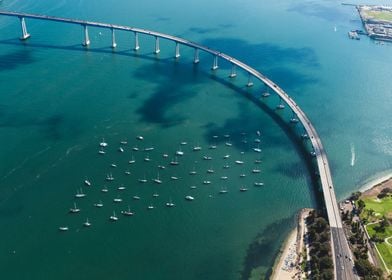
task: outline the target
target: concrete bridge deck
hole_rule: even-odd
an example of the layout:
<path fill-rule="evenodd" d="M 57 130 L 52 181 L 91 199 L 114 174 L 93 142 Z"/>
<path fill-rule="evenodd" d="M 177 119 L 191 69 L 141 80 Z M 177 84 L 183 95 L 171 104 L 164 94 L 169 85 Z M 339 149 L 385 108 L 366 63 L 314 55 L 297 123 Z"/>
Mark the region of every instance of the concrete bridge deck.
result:
<path fill-rule="evenodd" d="M 86 27 L 89 26 L 114 30 L 119 30 L 143 34 L 172 41 L 177 43 L 176 50 L 176 57 L 179 57 L 178 48 L 178 44 L 184 45 L 195 49 L 195 63 L 199 62 L 197 51 L 201 50 L 214 56 L 213 70 L 218 69 L 218 58 L 225 60 L 248 73 L 250 77 L 256 78 L 278 95 L 284 103 L 286 103 L 297 117 L 303 126 L 310 140 L 313 147 L 324 198 L 326 211 L 331 229 L 331 242 L 334 259 L 335 275 L 335 279 L 356 279 L 353 270 L 352 255 L 346 238 L 343 229 L 338 204 L 336 200 L 332 178 L 326 153 L 316 130 L 306 115 L 291 97 L 282 89 L 272 81 L 258 71 L 244 63 L 228 55 L 182 38 L 154 31 L 126 26 L 64 18 L 51 16 L 4 11 L 0 11 L 0 15 L 15 17 L 21 19 L 23 36 L 22 39 L 26 39 L 30 36 L 28 35 L 24 20 L 25 18 L 74 24 L 80 25 L 85 27 L 86 35 L 86 43 L 88 38 Z M 156 45 L 156 51 L 159 52 L 159 45 Z M 113 34 L 113 48 L 115 43 Z M 232 77 L 236 76 L 232 71 Z M 249 82 L 249 86 L 254 84 Z"/>

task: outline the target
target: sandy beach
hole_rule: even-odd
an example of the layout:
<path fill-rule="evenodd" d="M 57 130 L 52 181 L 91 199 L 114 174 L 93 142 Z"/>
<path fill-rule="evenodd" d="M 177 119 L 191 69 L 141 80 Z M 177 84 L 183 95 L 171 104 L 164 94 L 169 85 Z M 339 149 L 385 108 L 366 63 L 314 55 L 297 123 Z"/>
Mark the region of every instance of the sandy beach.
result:
<path fill-rule="evenodd" d="M 280 252 L 280 254 L 275 263 L 274 267 L 273 272 L 270 279 L 275 280 L 301 279 L 302 272 L 300 268 L 299 264 L 302 260 L 300 259 L 301 251 L 302 253 L 304 244 L 303 239 L 305 231 L 305 219 L 311 209 L 302 209 L 298 216 L 298 226 L 292 230 L 284 243 Z"/>

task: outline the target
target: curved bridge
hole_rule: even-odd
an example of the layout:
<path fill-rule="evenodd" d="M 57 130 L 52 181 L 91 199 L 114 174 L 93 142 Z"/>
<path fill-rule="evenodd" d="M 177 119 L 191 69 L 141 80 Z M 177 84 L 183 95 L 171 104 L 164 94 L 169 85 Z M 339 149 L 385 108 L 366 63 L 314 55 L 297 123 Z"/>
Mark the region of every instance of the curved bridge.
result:
<path fill-rule="evenodd" d="M 163 39 L 175 42 L 175 58 L 180 57 L 180 44 L 194 49 L 194 63 L 199 63 L 199 50 L 211 54 L 213 58 L 212 70 L 218 69 L 218 58 L 229 61 L 232 65 L 230 77 L 234 78 L 236 75 L 236 66 L 249 74 L 247 86 L 253 86 L 252 77 L 260 81 L 274 92 L 280 97 L 281 102 L 277 109 L 284 109 L 284 103 L 291 109 L 298 119 L 294 118 L 291 120 L 294 122 L 300 121 L 307 133 L 302 136 L 311 141 L 313 148 L 312 154 L 316 158 L 319 176 L 332 235 L 331 241 L 335 271 L 335 279 L 356 279 L 353 270 L 352 255 L 346 238 L 343 229 L 338 205 L 335 194 L 327 156 L 320 139 L 314 127 L 306 115 L 291 97 L 282 89 L 272 81 L 258 71 L 244 63 L 228 55 L 190 41 L 181 38 L 166 34 L 149 30 L 126 26 L 63 18 L 44 15 L 31 14 L 5 11 L 0 11 L 0 15 L 15 17 L 20 19 L 22 33 L 21 40 L 25 40 L 30 37 L 26 25 L 25 18 L 49 21 L 61 22 L 71 24 L 81 25 L 84 30 L 84 38 L 83 45 L 87 47 L 90 43 L 88 32 L 88 26 L 107 29 L 112 31 L 112 43 L 111 45 L 114 49 L 117 45 L 115 38 L 115 30 L 133 32 L 135 37 L 134 48 L 136 51 L 140 48 L 139 44 L 138 35 L 142 34 L 155 37 L 155 53 L 160 53 L 159 43 L 159 39 Z M 267 97 L 270 93 L 266 93 L 262 96 Z"/>

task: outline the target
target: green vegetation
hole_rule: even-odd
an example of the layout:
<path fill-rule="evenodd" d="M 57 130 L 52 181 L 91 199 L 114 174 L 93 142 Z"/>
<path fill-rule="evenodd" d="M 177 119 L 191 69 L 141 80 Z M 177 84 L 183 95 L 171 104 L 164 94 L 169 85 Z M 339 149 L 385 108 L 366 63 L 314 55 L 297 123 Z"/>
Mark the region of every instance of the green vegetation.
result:
<path fill-rule="evenodd" d="M 363 216 L 368 214 L 367 206 L 365 201 L 360 199 L 358 193 L 353 193 L 350 200 L 355 201 L 356 207 L 351 213 L 348 211 L 342 214 L 342 219 L 349 229 L 348 235 L 351 246 L 354 256 L 354 264 L 359 276 L 363 279 L 382 279 L 382 275 L 383 273 L 381 269 L 374 266 L 369 262 L 368 257 L 368 251 L 367 240 L 363 229 L 360 222 L 356 219 L 356 214 Z M 371 230 L 382 230 L 386 225 L 384 222 L 383 225 L 377 225 Z M 383 229 L 386 230 L 386 227 Z"/>
<path fill-rule="evenodd" d="M 366 11 L 365 13 L 367 17 L 373 19 L 378 20 L 391 21 L 392 23 L 392 12 L 386 11 Z"/>
<path fill-rule="evenodd" d="M 310 243 L 310 261 L 309 266 L 312 272 L 312 279 L 318 279 L 322 280 L 333 279 L 333 263 L 331 255 L 330 235 L 330 231 L 328 223 L 326 219 L 320 213 L 315 211 L 311 211 L 307 217 L 306 222 L 308 229 L 308 239 Z"/>

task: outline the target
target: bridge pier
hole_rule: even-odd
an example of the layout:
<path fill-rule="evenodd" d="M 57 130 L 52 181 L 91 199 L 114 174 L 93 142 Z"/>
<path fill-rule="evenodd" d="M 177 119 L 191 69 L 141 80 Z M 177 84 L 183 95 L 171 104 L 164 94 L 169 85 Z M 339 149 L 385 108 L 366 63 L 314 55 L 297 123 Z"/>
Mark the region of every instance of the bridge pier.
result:
<path fill-rule="evenodd" d="M 285 108 L 285 106 L 282 101 L 282 98 L 280 97 L 279 103 L 276 108 L 277 109 L 281 110 Z"/>
<path fill-rule="evenodd" d="M 216 55 L 214 55 L 213 63 L 212 68 L 212 70 L 214 70 L 218 69 L 218 56 Z"/>
<path fill-rule="evenodd" d="M 136 32 L 134 32 L 135 36 L 135 45 L 134 50 L 137 51 L 138 51 L 140 47 L 139 46 L 138 33 Z"/>
<path fill-rule="evenodd" d="M 159 43 L 159 37 L 156 36 L 155 39 L 155 49 L 154 53 L 157 54 L 160 52 Z"/>
<path fill-rule="evenodd" d="M 290 120 L 291 123 L 295 124 L 299 122 L 298 118 L 297 117 L 297 116 L 293 110 L 292 112 L 292 118 Z"/>
<path fill-rule="evenodd" d="M 252 79 L 252 75 L 250 73 L 248 79 L 247 87 L 252 87 L 253 85 Z"/>
<path fill-rule="evenodd" d="M 179 44 L 180 43 L 176 42 L 175 51 L 175 58 L 179 58 L 180 56 L 180 51 Z"/>
<path fill-rule="evenodd" d="M 265 98 L 270 96 L 269 89 L 269 87 L 268 87 L 264 84 L 266 87 L 266 88 L 265 92 L 262 93 L 262 97 L 264 97 Z"/>
<path fill-rule="evenodd" d="M 25 20 L 25 18 L 24 17 L 20 17 L 21 27 L 22 33 L 22 37 L 20 37 L 20 40 L 25 40 L 29 38 L 30 36 L 30 35 L 27 31 Z"/>
<path fill-rule="evenodd" d="M 83 25 L 84 29 L 84 43 L 83 41 L 82 45 L 88 47 L 86 46 L 90 45 L 90 41 L 88 32 L 88 28 L 87 25 Z"/>
<path fill-rule="evenodd" d="M 194 59 L 193 63 L 195 64 L 199 63 L 200 59 L 199 61 L 199 49 L 197 48 L 195 48 Z"/>
<path fill-rule="evenodd" d="M 236 66 L 237 65 L 233 64 L 232 63 L 231 72 L 229 76 L 231 78 L 235 78 L 237 76 L 236 71 Z"/>
<path fill-rule="evenodd" d="M 116 48 L 117 46 L 115 38 L 115 31 L 112 27 L 111 31 L 112 33 L 112 48 Z"/>

